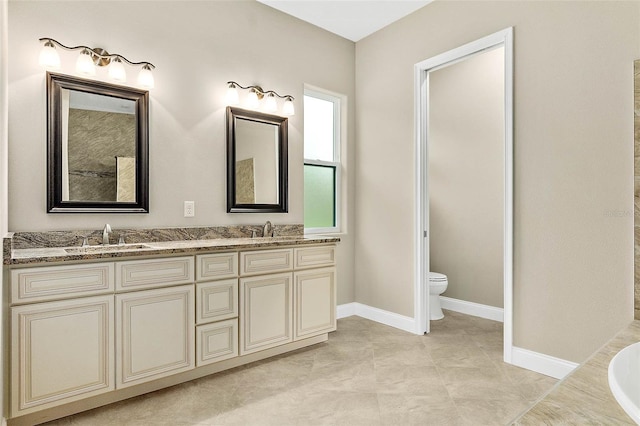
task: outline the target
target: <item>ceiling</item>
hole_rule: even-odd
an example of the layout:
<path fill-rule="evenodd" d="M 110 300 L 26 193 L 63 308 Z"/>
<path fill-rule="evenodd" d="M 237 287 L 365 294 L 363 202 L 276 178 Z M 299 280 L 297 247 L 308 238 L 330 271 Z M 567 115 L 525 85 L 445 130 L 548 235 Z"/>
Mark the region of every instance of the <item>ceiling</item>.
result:
<path fill-rule="evenodd" d="M 355 42 L 398 20 L 430 3 L 433 0 L 378 0 L 374 1 L 368 0 L 256 0 L 262 3 Z"/>

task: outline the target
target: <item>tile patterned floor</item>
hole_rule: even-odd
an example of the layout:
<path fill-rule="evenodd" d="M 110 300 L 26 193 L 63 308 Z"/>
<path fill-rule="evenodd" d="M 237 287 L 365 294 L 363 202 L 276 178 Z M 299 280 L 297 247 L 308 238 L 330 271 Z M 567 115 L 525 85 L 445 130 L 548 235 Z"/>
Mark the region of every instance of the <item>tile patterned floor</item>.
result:
<path fill-rule="evenodd" d="M 338 320 L 338 331 L 331 334 L 328 342 L 180 385 L 51 422 L 46 425 L 170 425 L 174 426 L 201 425 L 364 425 L 507 425 L 556 384 L 557 380 L 502 363 L 502 324 L 496 322 L 446 311 L 444 320 L 432 322 L 432 332 L 426 336 L 418 336 L 357 317 Z"/>

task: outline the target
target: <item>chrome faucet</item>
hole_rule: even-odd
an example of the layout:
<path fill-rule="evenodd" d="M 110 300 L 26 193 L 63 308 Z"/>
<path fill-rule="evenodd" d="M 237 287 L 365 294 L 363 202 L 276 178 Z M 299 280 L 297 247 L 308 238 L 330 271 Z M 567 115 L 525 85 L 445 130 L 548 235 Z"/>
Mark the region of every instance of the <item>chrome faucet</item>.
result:
<path fill-rule="evenodd" d="M 272 237 L 273 235 L 273 229 L 272 225 L 270 221 L 267 221 L 264 226 L 263 231 L 263 237 Z"/>
<path fill-rule="evenodd" d="M 109 245 L 109 234 L 112 233 L 112 230 L 109 224 L 107 223 L 104 228 L 103 231 L 103 245 Z"/>

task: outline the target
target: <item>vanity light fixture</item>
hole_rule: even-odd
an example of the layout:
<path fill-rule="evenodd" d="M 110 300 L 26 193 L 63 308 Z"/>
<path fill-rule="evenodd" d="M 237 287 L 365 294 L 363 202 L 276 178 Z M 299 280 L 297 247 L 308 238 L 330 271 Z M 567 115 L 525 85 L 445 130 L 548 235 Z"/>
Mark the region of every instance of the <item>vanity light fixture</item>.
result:
<path fill-rule="evenodd" d="M 114 80 L 119 81 L 126 81 L 126 72 L 123 64 L 119 57 L 114 57 L 109 66 L 108 73 L 109 77 Z"/>
<path fill-rule="evenodd" d="M 83 49 L 77 59 L 76 64 L 76 71 L 79 73 L 92 76 L 96 74 L 96 69 L 94 65 L 93 58 L 89 50 L 90 49 Z"/>
<path fill-rule="evenodd" d="M 283 105 L 283 114 L 289 116 L 291 116 L 295 114 L 295 112 L 293 102 L 293 97 L 289 96 L 287 96 L 285 101 Z"/>
<path fill-rule="evenodd" d="M 262 93 L 252 88 L 249 93 L 247 97 L 247 104 L 249 108 L 253 109 L 257 109 L 260 105 L 260 98 L 262 98 L 263 97 Z M 259 92 L 262 96 L 259 96 L 258 94 Z"/>
<path fill-rule="evenodd" d="M 269 112 L 276 112 L 278 109 L 277 102 L 277 98 L 285 99 L 282 109 L 282 115 L 291 116 L 295 115 L 295 110 L 293 102 L 294 97 L 290 95 L 281 95 L 272 90 L 265 91 L 259 86 L 254 85 L 245 87 L 233 81 L 229 81 L 226 96 L 226 101 L 228 105 L 236 105 L 240 103 L 238 89 L 249 90 L 246 101 L 247 107 L 251 109 L 258 109 L 261 104 L 261 100 L 266 96 L 263 108 Z"/>
<path fill-rule="evenodd" d="M 276 112 L 277 110 L 277 104 L 275 95 L 271 92 L 267 97 L 265 101 L 265 109 L 269 112 Z"/>
<path fill-rule="evenodd" d="M 151 70 L 156 67 L 148 62 L 133 62 L 121 55 L 117 54 L 112 54 L 101 48 L 92 48 L 85 46 L 79 46 L 69 47 L 51 38 L 40 38 L 39 41 L 44 43 L 39 59 L 40 65 L 50 68 L 60 68 L 60 58 L 56 49 L 56 45 L 66 50 L 80 50 L 80 54 L 76 62 L 76 71 L 81 74 L 94 76 L 96 73 L 96 66 L 102 67 L 109 66 L 108 72 L 109 78 L 121 82 L 126 81 L 126 73 L 123 62 L 125 62 L 132 66 L 142 65 L 137 81 L 139 85 L 149 89 L 154 88 L 154 79 Z"/>

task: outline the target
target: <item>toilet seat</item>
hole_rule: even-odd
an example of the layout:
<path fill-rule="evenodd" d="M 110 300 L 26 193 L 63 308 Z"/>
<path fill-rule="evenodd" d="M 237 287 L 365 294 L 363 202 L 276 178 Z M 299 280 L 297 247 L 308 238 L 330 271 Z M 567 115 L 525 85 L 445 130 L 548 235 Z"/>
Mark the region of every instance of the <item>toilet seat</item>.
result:
<path fill-rule="evenodd" d="M 429 272 L 429 282 L 446 282 L 447 280 L 447 276 L 443 274 L 435 272 Z"/>

